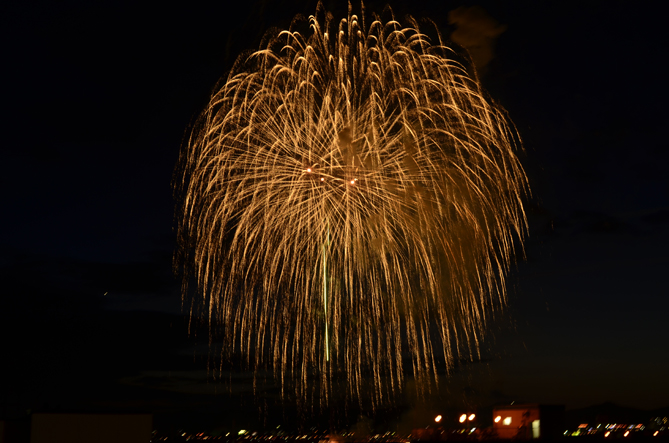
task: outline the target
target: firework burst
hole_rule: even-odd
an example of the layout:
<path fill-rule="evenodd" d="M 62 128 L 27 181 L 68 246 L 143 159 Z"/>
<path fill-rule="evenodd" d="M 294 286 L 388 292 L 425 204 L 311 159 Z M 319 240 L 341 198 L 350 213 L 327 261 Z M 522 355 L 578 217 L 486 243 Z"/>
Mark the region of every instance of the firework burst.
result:
<path fill-rule="evenodd" d="M 365 380 L 371 380 L 376 402 L 400 391 L 405 375 L 435 379 L 442 365 L 449 366 L 457 353 L 477 351 L 479 338 L 491 311 L 505 304 L 505 278 L 517 244 L 523 239 L 527 227 L 522 201 L 527 189 L 526 177 L 516 156 L 518 137 L 503 112 L 484 96 L 477 81 L 438 36 L 431 41 L 411 18 L 409 26 L 375 17 L 368 26 L 351 13 L 338 23 L 321 10 L 306 21 L 308 31 L 298 33 L 299 19 L 290 30 L 276 34 L 259 51 L 239 58 L 229 76 L 217 87 L 183 149 L 176 181 L 181 204 L 178 215 L 181 251 L 179 264 L 197 287 L 190 299 L 193 315 L 207 319 L 212 335 L 222 334 L 224 357 L 241 352 L 250 368 L 271 367 L 284 382 L 289 379 L 303 397 L 316 373 L 323 399 L 332 393 L 333 379 L 343 374 L 349 395 L 356 395 Z"/>

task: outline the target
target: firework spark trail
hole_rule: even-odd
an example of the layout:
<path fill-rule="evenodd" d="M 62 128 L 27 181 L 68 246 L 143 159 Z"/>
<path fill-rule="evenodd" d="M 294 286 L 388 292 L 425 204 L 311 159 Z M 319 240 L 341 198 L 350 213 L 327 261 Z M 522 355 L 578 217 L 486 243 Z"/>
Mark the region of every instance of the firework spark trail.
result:
<path fill-rule="evenodd" d="M 269 364 L 280 378 L 294 380 L 300 395 L 307 395 L 307 373 L 319 373 L 323 398 L 329 395 L 334 374 L 345 372 L 350 395 L 358 395 L 365 377 L 373 377 L 376 401 L 397 394 L 405 377 L 403 359 L 411 359 L 414 376 L 437 376 L 436 353 L 450 365 L 456 352 L 477 352 L 478 340 L 492 309 L 505 304 L 505 279 L 515 247 L 525 237 L 526 221 L 521 198 L 528 192 L 526 177 L 515 154 L 519 139 L 504 113 L 485 97 L 478 84 L 439 37 L 433 45 L 411 18 L 409 27 L 376 18 L 367 27 L 352 13 L 337 24 L 322 10 L 308 19 L 309 31 L 305 37 L 294 29 L 277 34 L 263 49 L 240 59 L 212 96 L 183 150 L 176 188 L 181 200 L 179 229 L 182 264 L 198 285 L 191 312 L 206 312 L 211 330 L 223 329 L 226 356 L 240 351 L 253 369 Z"/>

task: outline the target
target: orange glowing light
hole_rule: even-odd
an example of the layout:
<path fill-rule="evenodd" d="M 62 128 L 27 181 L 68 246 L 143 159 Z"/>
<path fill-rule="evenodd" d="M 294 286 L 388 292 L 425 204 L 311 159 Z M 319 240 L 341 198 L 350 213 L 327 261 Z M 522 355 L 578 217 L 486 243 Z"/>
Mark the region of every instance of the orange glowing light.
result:
<path fill-rule="evenodd" d="M 434 420 L 438 423 L 439 422 L 442 420 L 442 416 L 441 415 L 437 415 Z"/>
<path fill-rule="evenodd" d="M 467 415 L 466 414 L 462 414 L 459 418 L 459 422 L 462 423 L 464 423 L 467 418 Z"/>
<path fill-rule="evenodd" d="M 351 180 L 350 184 L 353 185 L 355 184 L 355 181 L 353 180 Z"/>
<path fill-rule="evenodd" d="M 611 432 L 609 431 L 607 431 L 604 436 L 604 437 L 608 437 L 609 436 Z"/>
<path fill-rule="evenodd" d="M 469 422 L 470 421 L 474 420 L 475 416 L 475 414 L 470 414 L 468 418 Z"/>
<path fill-rule="evenodd" d="M 312 169 L 311 168 L 307 168 L 307 172 L 310 173 L 312 172 Z"/>
<path fill-rule="evenodd" d="M 319 179 L 323 182 L 325 179 L 323 178 Z"/>
<path fill-rule="evenodd" d="M 655 431 L 653 435 L 654 437 L 658 435 L 659 433 L 659 431 Z"/>
<path fill-rule="evenodd" d="M 497 416 L 496 418 L 495 416 L 494 422 L 496 423 L 500 422 L 502 417 L 501 416 Z"/>
<path fill-rule="evenodd" d="M 625 437 L 629 436 L 630 432 L 629 430 L 624 433 L 624 437 Z"/>

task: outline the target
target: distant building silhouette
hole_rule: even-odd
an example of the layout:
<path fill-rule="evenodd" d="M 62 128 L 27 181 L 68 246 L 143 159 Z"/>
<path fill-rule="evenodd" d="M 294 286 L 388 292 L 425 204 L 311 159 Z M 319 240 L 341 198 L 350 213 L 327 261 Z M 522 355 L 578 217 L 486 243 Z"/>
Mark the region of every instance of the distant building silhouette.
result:
<path fill-rule="evenodd" d="M 498 438 L 503 439 L 525 440 L 540 439 L 553 439 L 561 436 L 564 429 L 564 415 L 565 407 L 560 405 L 518 404 L 499 406 L 493 408 L 493 427 Z"/>
<path fill-rule="evenodd" d="M 77 414 L 55 413 L 36 413 L 31 416 L 30 443 L 148 443 L 151 438 L 153 418 L 151 414 Z"/>

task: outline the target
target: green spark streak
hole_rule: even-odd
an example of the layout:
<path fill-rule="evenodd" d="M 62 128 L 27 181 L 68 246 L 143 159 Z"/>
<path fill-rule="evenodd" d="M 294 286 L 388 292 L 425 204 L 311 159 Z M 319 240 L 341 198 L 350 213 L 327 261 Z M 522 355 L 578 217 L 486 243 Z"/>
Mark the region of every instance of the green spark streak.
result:
<path fill-rule="evenodd" d="M 329 346 L 328 329 L 327 306 L 327 278 L 326 255 L 326 246 L 329 245 L 330 240 L 329 239 L 329 228 L 328 226 L 327 236 L 327 240 L 323 246 L 323 294 L 324 304 L 325 326 L 325 343 L 326 361 L 329 361 Z"/>

